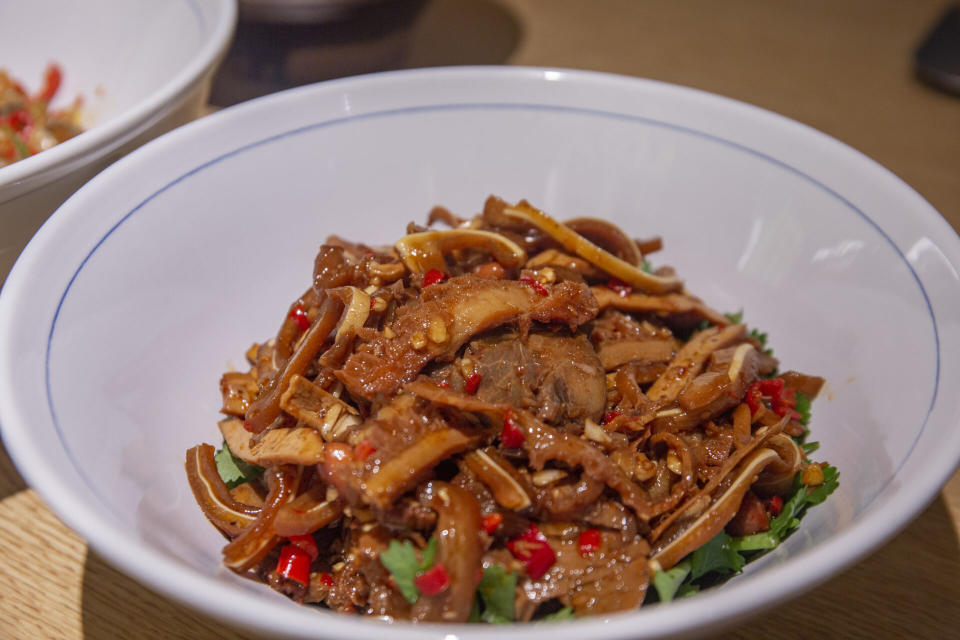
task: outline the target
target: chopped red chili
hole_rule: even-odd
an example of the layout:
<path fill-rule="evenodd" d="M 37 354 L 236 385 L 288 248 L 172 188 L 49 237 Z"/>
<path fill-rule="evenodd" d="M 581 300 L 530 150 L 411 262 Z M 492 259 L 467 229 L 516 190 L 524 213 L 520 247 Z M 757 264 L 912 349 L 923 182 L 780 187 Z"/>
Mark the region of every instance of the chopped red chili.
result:
<path fill-rule="evenodd" d="M 329 589 L 334 586 L 334 580 L 332 575 L 326 572 L 320 573 L 320 581 L 323 586 Z"/>
<path fill-rule="evenodd" d="M 594 528 L 583 531 L 580 535 L 578 540 L 578 544 L 580 555 L 584 557 L 590 555 L 600 548 L 602 540 L 599 529 Z"/>
<path fill-rule="evenodd" d="M 546 296 L 549 292 L 545 286 L 537 280 L 529 276 L 523 276 L 519 278 L 520 282 L 528 285 L 532 287 L 538 294 Z"/>
<path fill-rule="evenodd" d="M 21 132 L 32 124 L 32 119 L 29 113 L 25 109 L 20 109 L 10 114 L 6 120 L 7 124 L 16 132 Z"/>
<path fill-rule="evenodd" d="M 316 559 L 319 555 L 319 551 L 313 536 L 309 534 L 299 535 L 289 536 L 289 542 L 309 555 L 311 561 Z"/>
<path fill-rule="evenodd" d="M 606 413 L 603 418 L 602 424 L 607 424 L 611 422 L 622 415 L 622 412 L 611 410 Z"/>
<path fill-rule="evenodd" d="M 508 409 L 505 414 L 503 428 L 500 436 L 501 442 L 506 448 L 516 448 L 521 447 L 525 439 L 523 432 L 517 427 L 514 419 L 512 409 Z"/>
<path fill-rule="evenodd" d="M 311 559 L 307 552 L 293 544 L 288 544 L 282 547 L 276 568 L 276 572 L 283 577 L 300 583 L 306 586 L 309 584 L 309 576 Z"/>
<path fill-rule="evenodd" d="M 488 534 L 492 534 L 500 525 L 503 521 L 503 517 L 501 513 L 497 512 L 493 512 L 482 517 L 481 522 L 482 527 Z"/>
<path fill-rule="evenodd" d="M 310 328 L 311 324 L 307 314 L 301 303 L 297 302 L 291 309 L 288 315 L 290 319 L 294 320 L 301 331 L 305 331 Z"/>
<path fill-rule="evenodd" d="M 48 102 L 54 97 L 60 86 L 62 79 L 62 73 L 58 65 L 52 64 L 46 68 L 44 79 L 44 85 L 40 92 L 37 94 L 36 99 L 44 102 Z"/>
<path fill-rule="evenodd" d="M 622 297 L 625 297 L 632 293 L 633 289 L 631 285 L 617 278 L 610 278 L 607 284 L 607 287 L 615 292 Z"/>
<path fill-rule="evenodd" d="M 506 546 L 515 557 L 522 562 L 528 575 L 535 580 L 541 578 L 555 562 L 556 556 L 545 537 L 532 522 L 529 529 L 520 536 L 507 542 Z"/>
<path fill-rule="evenodd" d="M 437 269 L 430 269 L 424 274 L 423 285 L 424 287 L 430 285 L 445 282 L 449 277 L 449 275 Z"/>
<path fill-rule="evenodd" d="M 369 439 L 365 439 L 357 445 L 354 450 L 354 458 L 357 460 L 362 461 L 369 457 L 373 453 L 378 449 L 374 446 L 373 446 Z"/>
<path fill-rule="evenodd" d="M 466 379 L 464 389 L 466 393 L 471 394 L 475 394 L 482 380 L 482 376 L 476 373 L 473 373 Z"/>
<path fill-rule="evenodd" d="M 779 516 L 782 510 L 783 505 L 783 501 L 781 497 L 776 495 L 772 496 L 765 501 L 765 505 L 767 509 L 773 517 Z"/>
<path fill-rule="evenodd" d="M 414 584 L 421 593 L 426 596 L 434 596 L 444 591 L 450 587 L 450 578 L 443 563 L 438 563 L 412 580 Z"/>
<path fill-rule="evenodd" d="M 794 410 L 796 403 L 796 390 L 791 388 L 786 389 L 782 378 L 774 378 L 756 381 L 748 390 L 745 399 L 751 411 L 751 415 L 755 415 L 762 405 L 762 397 L 770 398 L 772 411 L 782 417 L 789 415 L 795 419 L 801 417 Z"/>

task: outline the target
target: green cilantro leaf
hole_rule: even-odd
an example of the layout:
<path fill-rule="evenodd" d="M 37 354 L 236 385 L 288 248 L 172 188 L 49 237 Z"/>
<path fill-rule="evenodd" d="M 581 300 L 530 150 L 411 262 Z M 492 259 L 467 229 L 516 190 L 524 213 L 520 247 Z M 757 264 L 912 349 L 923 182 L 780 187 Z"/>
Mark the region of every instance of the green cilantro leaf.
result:
<path fill-rule="evenodd" d="M 654 272 L 652 265 L 648 260 L 644 259 L 641 265 L 641 270 L 649 274 L 653 274 Z"/>
<path fill-rule="evenodd" d="M 419 596 L 419 591 L 415 585 L 414 580 L 418 574 L 432 566 L 436 551 L 436 540 L 432 538 L 422 553 L 423 560 L 418 560 L 417 551 L 413 544 L 408 540 L 401 542 L 392 539 L 387 550 L 381 552 L 379 556 L 382 564 L 390 573 L 397 587 L 409 603 L 415 603 Z"/>
<path fill-rule="evenodd" d="M 731 548 L 738 552 L 766 550 L 773 549 L 780 543 L 780 539 L 769 531 L 735 538 L 731 542 Z"/>
<path fill-rule="evenodd" d="M 714 572 L 723 574 L 739 572 L 745 562 L 742 556 L 730 546 L 731 538 L 725 531 L 721 530 L 716 536 L 693 552 L 690 559 L 691 563 L 691 580 L 696 580 L 707 573 Z"/>
<path fill-rule="evenodd" d="M 480 617 L 485 622 L 496 624 L 511 622 L 515 617 L 514 607 L 516 586 L 518 577 L 516 571 L 507 573 L 505 569 L 498 565 L 492 565 L 484 569 L 477 591 L 484 607 Z"/>
<path fill-rule="evenodd" d="M 824 482 L 816 487 L 808 487 L 800 483 L 800 472 L 795 477 L 791 497 L 785 502 L 779 515 L 771 520 L 769 531 L 738 538 L 731 541 L 731 548 L 736 551 L 753 551 L 771 549 L 775 547 L 786 538 L 790 531 L 798 527 L 802 516 L 808 507 L 822 503 L 839 485 L 839 472 L 835 467 L 827 465 L 823 468 Z"/>
<path fill-rule="evenodd" d="M 216 452 L 214 456 L 218 473 L 228 488 L 232 489 L 239 485 L 256 479 L 264 472 L 264 468 L 259 466 L 248 463 L 234 456 L 225 441 L 221 449 Z"/>
<path fill-rule="evenodd" d="M 574 610 L 570 607 L 566 607 L 545 616 L 540 620 L 544 621 L 557 621 L 575 619 Z"/>
<path fill-rule="evenodd" d="M 819 442 L 815 441 L 815 442 L 804 443 L 800 444 L 801 449 L 808 455 L 818 450 L 820 446 Z"/>
<path fill-rule="evenodd" d="M 723 314 L 730 324 L 740 324 L 743 319 L 743 308 L 734 313 L 725 313 Z"/>
<path fill-rule="evenodd" d="M 437 550 L 437 546 L 438 544 L 437 539 L 432 537 L 428 542 L 421 554 L 422 560 L 419 567 L 419 571 L 422 572 L 429 569 L 433 566 Z"/>
<path fill-rule="evenodd" d="M 794 410 L 798 412 L 801 416 L 799 420 L 802 424 L 806 425 L 809 423 L 811 416 L 811 401 L 809 397 L 801 391 L 797 391 L 795 396 L 796 402 Z"/>
<path fill-rule="evenodd" d="M 700 586 L 689 582 L 686 582 L 680 587 L 675 595 L 676 598 L 680 598 L 687 597 L 697 594 L 700 590 Z"/>
<path fill-rule="evenodd" d="M 772 354 L 772 350 L 766 348 L 767 343 L 768 339 L 768 335 L 766 332 L 762 332 L 755 328 L 751 329 L 748 335 L 752 338 L 759 342 L 764 351 L 769 354 Z"/>
<path fill-rule="evenodd" d="M 653 583 L 661 602 L 670 602 L 677 593 L 684 581 L 690 573 L 691 569 L 691 561 L 686 559 L 667 571 L 657 571 L 654 576 Z"/>
<path fill-rule="evenodd" d="M 822 503 L 839 485 L 839 472 L 835 467 L 827 465 L 822 468 L 824 479 L 822 484 L 815 488 L 807 490 L 806 501 L 807 505 L 816 505 Z"/>

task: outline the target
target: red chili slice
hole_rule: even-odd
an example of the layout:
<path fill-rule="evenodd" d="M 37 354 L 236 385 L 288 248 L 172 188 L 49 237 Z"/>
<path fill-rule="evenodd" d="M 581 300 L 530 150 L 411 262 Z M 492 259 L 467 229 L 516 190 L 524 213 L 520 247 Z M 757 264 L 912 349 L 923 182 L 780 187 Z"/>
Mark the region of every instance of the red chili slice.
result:
<path fill-rule="evenodd" d="M 771 397 L 771 403 L 773 411 L 782 417 L 790 414 L 791 418 L 797 419 L 801 416 L 793 409 L 796 405 L 796 389 L 790 388 L 784 388 L 779 395 Z"/>
<path fill-rule="evenodd" d="M 25 110 L 21 109 L 10 114 L 7 118 L 7 122 L 11 129 L 12 129 L 16 132 L 20 132 L 32 124 L 32 119 L 29 113 Z"/>
<path fill-rule="evenodd" d="M 778 415 L 782 417 L 789 414 L 793 417 L 796 400 L 794 389 L 785 389 L 783 378 L 773 378 L 756 381 L 748 390 L 745 397 L 746 402 L 750 408 L 751 414 L 755 415 L 762 405 L 762 397 L 770 398 L 772 410 Z"/>
<path fill-rule="evenodd" d="M 450 587 L 450 579 L 446 569 L 443 563 L 438 563 L 428 570 L 424 572 L 414 579 L 414 584 L 421 593 L 426 596 L 433 596 L 443 592 Z"/>
<path fill-rule="evenodd" d="M 622 415 L 622 412 L 611 410 L 606 413 L 603 418 L 602 424 L 607 424 L 611 422 Z"/>
<path fill-rule="evenodd" d="M 288 315 L 290 319 L 294 320 L 300 330 L 305 331 L 310 328 L 311 324 L 307 314 L 302 305 L 298 301 L 291 309 Z"/>
<path fill-rule="evenodd" d="M 631 285 L 617 278 L 610 278 L 607 284 L 608 288 L 618 293 L 621 297 L 625 297 L 632 293 L 633 289 Z"/>
<path fill-rule="evenodd" d="M 501 442 L 506 448 L 519 448 L 525 440 L 523 432 L 517 427 L 513 415 L 512 410 L 508 409 L 505 414 L 503 428 L 500 436 Z"/>
<path fill-rule="evenodd" d="M 334 584 L 334 580 L 331 574 L 327 573 L 328 572 L 324 572 L 320 574 L 320 581 L 323 586 L 327 588 L 332 588 Z"/>
<path fill-rule="evenodd" d="M 534 278 L 527 276 L 519 277 L 519 281 L 532 287 L 538 294 L 546 296 L 549 292 L 544 285 Z"/>
<path fill-rule="evenodd" d="M 54 97 L 60 86 L 62 79 L 62 73 L 58 65 L 52 64 L 46 68 L 44 79 L 44 85 L 40 92 L 37 94 L 36 99 L 44 102 L 48 102 Z"/>
<path fill-rule="evenodd" d="M 495 512 L 482 516 L 481 523 L 482 528 L 489 534 L 493 534 L 503 521 L 502 513 Z"/>
<path fill-rule="evenodd" d="M 585 557 L 590 555 L 600 548 L 602 540 L 600 530 L 595 528 L 583 531 L 580 535 L 578 541 L 579 552 L 581 556 Z"/>
<path fill-rule="evenodd" d="M 309 534 L 303 535 L 293 535 L 288 538 L 290 543 L 306 553 L 307 553 L 311 560 L 315 560 L 319 556 L 319 551 L 313 536 Z"/>
<path fill-rule="evenodd" d="M 555 562 L 557 556 L 535 524 L 531 524 L 529 529 L 519 537 L 507 542 L 506 546 L 516 558 L 522 562 L 528 575 L 535 580 L 541 578 Z"/>
<path fill-rule="evenodd" d="M 783 505 L 783 501 L 781 497 L 776 495 L 769 498 L 765 501 L 765 505 L 767 509 L 773 517 L 779 516 L 782 510 Z"/>
<path fill-rule="evenodd" d="M 475 394 L 482 380 L 482 376 L 476 373 L 473 373 L 466 379 L 464 389 L 466 393 L 471 394 Z"/>
<path fill-rule="evenodd" d="M 445 282 L 449 277 L 449 275 L 437 269 L 430 269 L 424 274 L 423 287 L 435 284 Z"/>
<path fill-rule="evenodd" d="M 356 460 L 363 461 L 376 451 L 376 447 L 367 439 L 359 443 L 354 450 L 354 457 Z"/>
<path fill-rule="evenodd" d="M 309 583 L 309 578 L 311 559 L 307 553 L 297 546 L 293 544 L 286 544 L 281 550 L 276 569 L 277 573 L 285 578 L 293 580 L 307 586 Z"/>

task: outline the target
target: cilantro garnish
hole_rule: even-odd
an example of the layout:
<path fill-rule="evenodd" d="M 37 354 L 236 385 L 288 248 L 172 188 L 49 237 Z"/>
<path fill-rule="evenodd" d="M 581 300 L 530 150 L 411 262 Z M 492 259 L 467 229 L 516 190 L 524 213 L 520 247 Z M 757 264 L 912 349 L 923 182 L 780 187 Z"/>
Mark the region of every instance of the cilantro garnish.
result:
<path fill-rule="evenodd" d="M 796 474 L 790 497 L 783 505 L 780 515 L 772 519 L 768 531 L 732 539 L 724 530 L 669 570 L 655 573 L 652 582 L 660 602 L 668 602 L 676 598 L 696 594 L 703 585 L 697 583 L 703 581 L 708 586 L 720 578 L 739 572 L 747 561 L 754 558 L 757 552 L 775 548 L 795 530 L 809 507 L 823 502 L 839 485 L 839 473 L 835 467 L 827 465 L 823 467 L 824 482 L 816 487 L 807 487 L 800 482 L 801 474 Z"/>
<path fill-rule="evenodd" d="M 722 531 L 707 543 L 694 551 L 691 555 L 691 568 L 690 581 L 695 580 L 711 572 L 716 572 L 725 574 L 738 572 L 744 564 L 744 558 L 730 546 L 732 538 L 724 531 Z"/>
<path fill-rule="evenodd" d="M 806 425 L 809 423 L 811 416 L 811 400 L 806 394 L 798 390 L 795 395 L 796 403 L 794 409 L 801 416 L 799 420 L 802 424 Z"/>
<path fill-rule="evenodd" d="M 397 587 L 408 602 L 415 603 L 420 595 L 419 591 L 413 583 L 418 574 L 431 568 L 434 562 L 438 541 L 432 537 L 421 554 L 421 558 L 417 558 L 417 550 L 409 539 L 402 542 L 393 539 L 390 543 L 387 550 L 381 552 L 379 556 L 382 564 L 390 573 Z"/>
<path fill-rule="evenodd" d="M 663 571 L 657 571 L 654 575 L 652 583 L 659 597 L 660 602 L 668 602 L 672 600 L 690 573 L 691 569 L 691 563 L 690 558 L 682 561 L 669 570 Z"/>
<path fill-rule="evenodd" d="M 256 479 L 264 472 L 264 468 L 259 466 L 248 463 L 234 456 L 225 441 L 221 449 L 216 452 L 214 456 L 218 473 L 228 488 L 232 489 L 239 485 Z"/>
<path fill-rule="evenodd" d="M 654 272 L 652 265 L 648 260 L 644 259 L 641 265 L 641 270 L 646 273 L 653 274 Z"/>
<path fill-rule="evenodd" d="M 748 336 L 756 340 L 761 346 L 762 351 L 768 355 L 773 355 L 773 349 L 767 347 L 768 334 L 766 332 L 762 332 L 755 328 L 750 330 Z"/>
<path fill-rule="evenodd" d="M 743 308 L 734 313 L 725 313 L 723 314 L 730 324 L 740 324 L 743 319 Z"/>
<path fill-rule="evenodd" d="M 479 619 L 485 622 L 493 624 L 507 623 L 513 621 L 515 617 L 514 605 L 515 599 L 515 591 L 518 577 L 516 571 L 508 573 L 502 566 L 492 565 L 485 569 L 477 589 L 479 597 L 475 603 L 475 607 L 482 603 L 482 611 L 479 611 Z"/>
<path fill-rule="evenodd" d="M 803 443 L 799 445 L 802 450 L 808 455 L 814 452 L 819 449 L 820 445 L 819 441 L 813 441 L 815 442 Z"/>
<path fill-rule="evenodd" d="M 835 467 L 827 465 L 822 468 L 824 479 L 822 484 L 816 487 L 809 487 L 800 483 L 800 472 L 795 476 L 791 497 L 784 503 L 780 515 L 772 519 L 768 531 L 734 539 L 731 544 L 737 551 L 750 551 L 772 549 L 781 543 L 799 524 L 808 507 L 822 503 L 839 485 L 839 472 Z"/>

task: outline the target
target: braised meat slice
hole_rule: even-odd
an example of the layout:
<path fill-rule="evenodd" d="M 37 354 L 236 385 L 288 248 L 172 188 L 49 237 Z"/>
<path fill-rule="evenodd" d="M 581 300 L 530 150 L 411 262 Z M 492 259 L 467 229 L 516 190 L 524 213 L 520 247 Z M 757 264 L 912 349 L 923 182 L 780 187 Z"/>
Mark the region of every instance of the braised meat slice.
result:
<path fill-rule="evenodd" d="M 460 347 L 477 334 L 508 323 L 518 322 L 524 330 L 534 322 L 555 323 L 575 328 L 595 317 L 597 310 L 596 302 L 585 285 L 565 281 L 549 287 L 542 285 L 537 287 L 518 281 L 490 280 L 471 275 L 462 275 L 441 283 L 425 286 L 419 299 L 401 307 L 393 320 L 364 344 L 360 345 L 336 374 L 352 394 L 371 400 L 378 394 L 388 396 L 410 381 L 433 359 L 451 359 Z"/>
<path fill-rule="evenodd" d="M 582 335 L 575 336 L 539 332 L 529 334 L 524 338 L 515 333 L 506 333 L 472 342 L 468 347 L 465 357 L 472 365 L 480 380 L 476 393 L 479 399 L 494 404 L 510 405 L 531 410 L 543 421 L 553 424 L 561 424 L 567 421 L 599 420 L 605 407 L 606 389 L 603 367 L 590 342 Z"/>

